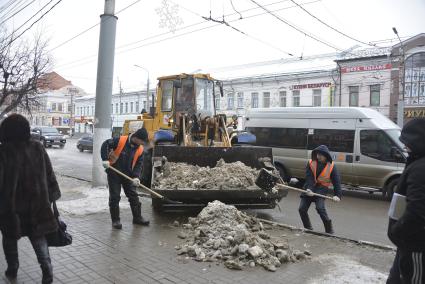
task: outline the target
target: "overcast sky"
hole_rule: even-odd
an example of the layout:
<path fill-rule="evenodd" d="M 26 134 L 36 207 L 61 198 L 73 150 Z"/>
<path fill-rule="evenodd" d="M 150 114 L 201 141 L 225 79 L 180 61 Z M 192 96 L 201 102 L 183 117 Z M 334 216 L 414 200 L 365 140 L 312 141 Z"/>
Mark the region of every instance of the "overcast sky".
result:
<path fill-rule="evenodd" d="M 401 37 L 413 36 L 419 33 L 425 32 L 425 0 L 301 0 L 294 1 L 300 4 L 314 16 L 341 32 L 355 39 L 348 38 L 327 27 L 298 7 L 292 1 L 264 0 L 166 0 L 167 3 L 175 8 L 174 18 L 178 23 L 174 32 L 168 27 L 161 27 L 161 19 L 165 18 L 158 12 L 164 4 L 163 0 L 152 1 L 142 0 L 116 0 L 117 26 L 114 80 L 114 93 L 117 89 L 119 79 L 125 91 L 138 90 L 146 88 L 147 73 L 142 69 L 133 66 L 136 64 L 148 68 L 153 88 L 157 77 L 176 73 L 193 72 L 200 69 L 204 70 L 268 60 L 312 55 L 340 51 L 357 45 L 369 47 L 354 40 L 366 43 L 395 38 L 391 27 L 396 26 Z M 54 60 L 53 70 L 91 94 L 95 94 L 99 29 L 99 25 L 66 43 L 71 38 L 100 22 L 99 16 L 103 13 L 104 0 L 63 0 L 24 35 L 30 37 L 33 32 L 42 32 L 44 38 L 49 40 L 49 49 Z M 28 7 L 6 22 L 8 29 L 17 28 L 42 7 L 48 4 L 46 8 L 29 22 L 30 24 L 59 0 L 15 0 L 16 7 L 33 2 Z M 214 19 L 226 21 L 231 27 L 201 18 L 210 16 Z M 386 42 L 378 42 L 379 46 L 393 45 L 397 42 Z M 0 8 L 8 4 L 10 0 L 0 0 Z M 268 10 L 271 14 L 259 7 L 256 3 Z M 220 77 L 219 71 L 211 76 Z M 4 9 L 0 15 L 0 19 L 4 18 Z M 312 35 L 316 40 L 304 34 Z M 304 33 L 293 28 L 301 29 Z"/>

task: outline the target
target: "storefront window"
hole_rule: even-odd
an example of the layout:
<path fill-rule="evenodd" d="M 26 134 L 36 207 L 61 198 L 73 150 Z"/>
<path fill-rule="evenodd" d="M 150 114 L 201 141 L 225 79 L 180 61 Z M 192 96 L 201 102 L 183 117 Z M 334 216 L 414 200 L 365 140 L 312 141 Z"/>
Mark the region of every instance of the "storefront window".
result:
<path fill-rule="evenodd" d="M 404 99 L 406 105 L 419 105 L 417 104 L 425 105 L 425 52 L 414 54 L 406 59 L 405 64 L 405 84 Z"/>

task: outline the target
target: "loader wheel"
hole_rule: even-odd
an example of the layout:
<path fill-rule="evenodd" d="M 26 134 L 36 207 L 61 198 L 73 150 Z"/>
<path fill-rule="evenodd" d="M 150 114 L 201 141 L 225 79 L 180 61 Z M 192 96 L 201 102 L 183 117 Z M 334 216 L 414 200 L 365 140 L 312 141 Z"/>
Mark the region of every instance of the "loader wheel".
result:
<path fill-rule="evenodd" d="M 163 211 L 163 201 L 162 203 L 161 199 L 157 198 L 152 198 L 152 206 L 154 211 L 159 213 Z"/>

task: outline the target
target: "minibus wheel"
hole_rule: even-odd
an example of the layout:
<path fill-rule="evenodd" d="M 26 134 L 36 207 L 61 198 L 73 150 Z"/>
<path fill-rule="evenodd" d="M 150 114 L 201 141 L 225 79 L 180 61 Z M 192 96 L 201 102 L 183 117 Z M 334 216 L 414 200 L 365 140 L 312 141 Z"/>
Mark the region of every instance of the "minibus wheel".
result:
<path fill-rule="evenodd" d="M 395 178 L 388 183 L 383 191 L 383 196 L 384 196 L 386 200 L 391 200 L 394 192 L 396 191 L 398 182 L 399 181 L 398 178 Z"/>

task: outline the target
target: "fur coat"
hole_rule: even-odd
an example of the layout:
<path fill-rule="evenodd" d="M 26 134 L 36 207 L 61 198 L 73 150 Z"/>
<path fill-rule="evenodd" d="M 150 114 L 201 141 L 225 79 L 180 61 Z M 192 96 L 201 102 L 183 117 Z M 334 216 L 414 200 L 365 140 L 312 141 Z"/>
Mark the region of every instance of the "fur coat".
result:
<path fill-rule="evenodd" d="M 57 222 L 51 208 L 51 202 L 58 200 L 61 195 L 59 187 L 48 155 L 41 143 L 34 141 L 26 141 L 15 143 L 6 143 L 0 145 L 0 229 L 5 237 L 18 239 L 23 236 L 31 236 L 38 237 L 57 230 Z"/>

